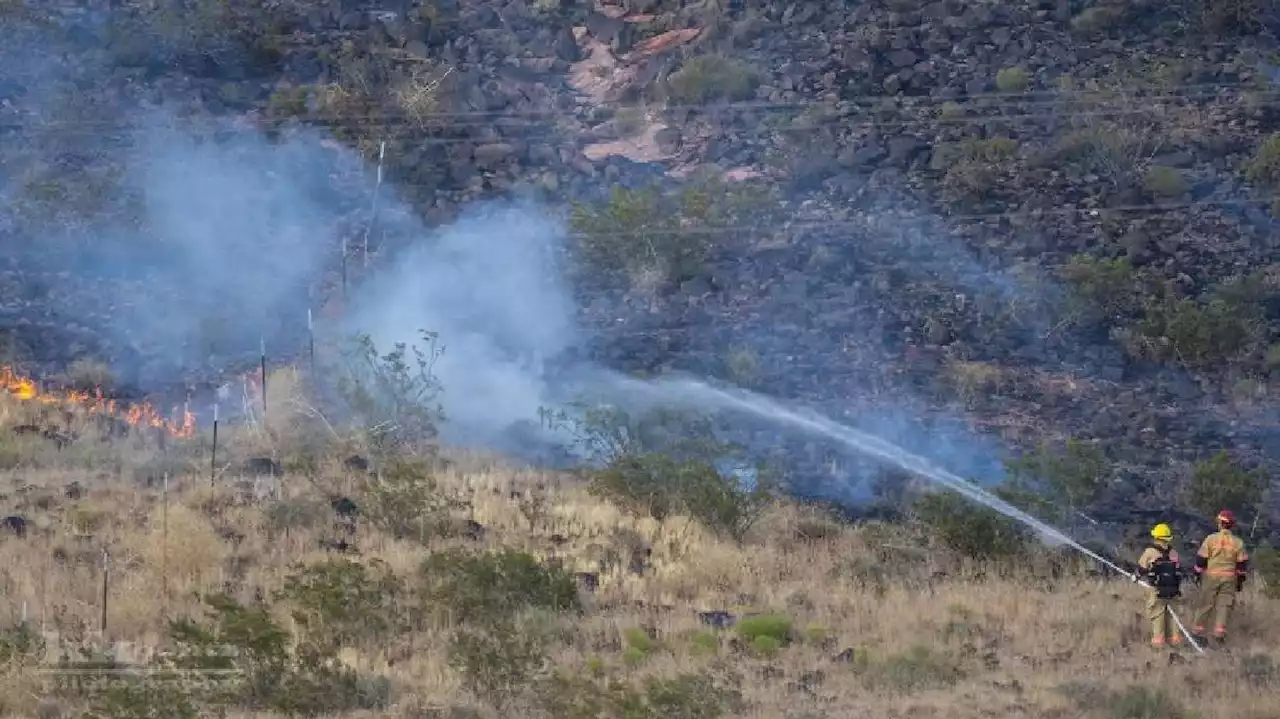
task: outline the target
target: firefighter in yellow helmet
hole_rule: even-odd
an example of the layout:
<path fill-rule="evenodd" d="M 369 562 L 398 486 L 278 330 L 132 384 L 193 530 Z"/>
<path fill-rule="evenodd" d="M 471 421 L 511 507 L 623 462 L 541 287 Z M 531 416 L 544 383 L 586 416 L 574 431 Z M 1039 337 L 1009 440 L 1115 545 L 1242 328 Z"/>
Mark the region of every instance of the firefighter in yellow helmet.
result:
<path fill-rule="evenodd" d="M 1236 594 L 1242 590 L 1247 577 L 1249 556 L 1243 541 L 1232 532 L 1236 524 L 1234 513 L 1225 509 L 1218 513 L 1216 520 L 1218 531 L 1206 537 L 1199 550 L 1195 562 L 1195 581 L 1198 587 L 1198 606 L 1194 622 L 1194 635 L 1204 638 L 1207 622 L 1213 620 L 1213 638 L 1220 643 L 1225 641 L 1228 622 L 1236 601 Z"/>
<path fill-rule="evenodd" d="M 1151 529 L 1152 544 L 1145 549 L 1139 559 L 1135 580 L 1140 580 L 1149 585 L 1146 606 L 1152 629 L 1151 647 L 1159 649 L 1170 643 L 1176 647 L 1182 643 L 1182 637 L 1171 615 L 1172 605 L 1181 595 L 1182 576 L 1179 555 L 1172 545 L 1173 534 L 1169 524 L 1161 523 Z"/>

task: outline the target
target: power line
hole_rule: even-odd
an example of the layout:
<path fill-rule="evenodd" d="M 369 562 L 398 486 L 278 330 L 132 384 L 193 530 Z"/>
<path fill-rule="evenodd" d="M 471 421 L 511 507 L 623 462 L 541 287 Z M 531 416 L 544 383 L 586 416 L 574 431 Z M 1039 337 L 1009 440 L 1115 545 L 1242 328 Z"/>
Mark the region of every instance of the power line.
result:
<path fill-rule="evenodd" d="M 974 93 L 957 98 L 943 98 L 879 95 L 848 96 L 833 100 L 819 99 L 785 102 L 747 100 L 705 104 L 650 104 L 657 111 L 774 111 L 819 108 L 837 110 L 861 102 L 881 102 L 892 100 L 900 104 L 899 111 L 939 109 L 954 103 L 963 109 L 985 100 L 998 100 L 995 104 L 982 106 L 983 111 L 1011 108 L 1038 108 L 1072 100 L 1083 101 L 1093 97 L 1102 100 L 1114 98 L 1116 102 L 1154 102 L 1200 99 L 1212 99 L 1221 92 L 1234 89 L 1254 90 L 1253 99 L 1280 97 L 1280 87 L 1262 89 L 1255 83 L 1204 83 L 1180 86 L 1174 92 L 1150 95 L 1115 89 L 1067 89 L 1044 91 Z M 572 117 L 573 109 L 544 109 L 512 110 L 507 109 L 488 111 L 450 111 L 425 113 L 422 118 L 411 112 L 312 113 L 273 121 L 333 122 L 350 121 L 373 124 L 430 125 L 433 120 L 473 119 L 474 123 L 446 122 L 444 127 L 462 127 L 476 125 L 492 125 L 496 119 L 550 119 Z M 131 126 L 112 120 L 56 120 L 21 124 L 20 128 L 93 127 L 114 128 Z M 583 101 L 582 110 L 614 107 L 623 108 L 637 107 L 638 103 L 618 100 Z M 887 107 L 859 108 L 866 113 L 887 112 Z M 911 107 L 917 99 L 924 101 L 920 107 Z"/>
<path fill-rule="evenodd" d="M 841 129 L 927 129 L 950 125 L 978 125 L 1003 122 L 1009 123 L 1090 118 L 1109 118 L 1150 115 L 1152 111 L 1148 109 L 1117 110 L 1062 112 L 1043 114 L 996 115 L 981 116 L 922 118 L 898 120 L 867 120 L 852 122 L 842 118 L 821 119 L 808 126 L 796 126 L 771 130 L 775 132 L 797 132 L 837 126 Z M 267 128 L 254 126 L 239 128 L 189 128 L 167 127 L 162 130 L 186 136 L 213 136 L 242 133 L 246 134 L 260 132 Z M 117 127 L 114 132 L 99 129 L 58 131 L 60 136 L 83 137 L 120 137 L 145 130 L 151 133 L 158 132 L 156 128 L 131 128 Z M 414 140 L 419 145 L 484 144 L 487 140 L 480 138 L 447 138 L 426 137 Z M 501 135 L 487 141 L 497 143 L 507 140 L 540 141 L 565 139 L 566 130 L 561 132 L 544 132 L 526 137 Z M 414 123 L 387 120 L 383 122 L 368 122 L 359 126 L 366 130 L 390 130 L 409 126 Z M 506 125 L 506 129 L 546 129 L 539 124 L 530 123 L 523 125 Z M 632 138 L 619 137 L 612 140 L 602 140 L 583 144 L 595 144 L 602 142 L 625 141 Z M 474 126 L 461 124 L 447 127 L 465 128 Z M 11 126 L 10 129 L 23 129 L 25 126 Z M 1270 107 L 1277 105 L 1274 101 L 1265 104 Z M 475 125 L 492 126 L 492 122 Z M 1275 99 L 1280 101 L 1280 92 Z"/>

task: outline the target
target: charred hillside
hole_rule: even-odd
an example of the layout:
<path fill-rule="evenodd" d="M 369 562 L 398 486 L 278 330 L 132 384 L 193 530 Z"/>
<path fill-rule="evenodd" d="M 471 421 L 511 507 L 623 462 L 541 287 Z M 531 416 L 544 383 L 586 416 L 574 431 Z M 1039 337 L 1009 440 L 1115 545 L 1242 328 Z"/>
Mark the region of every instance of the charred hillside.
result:
<path fill-rule="evenodd" d="M 594 5 L 578 2 L 185 2 L 113 3 L 65 10 L 3 2 L 6 56 L 0 76 L 4 211 L 0 215 L 2 317 L 11 356 L 54 373 L 82 355 L 103 358 L 138 383 L 208 379 L 253 357 L 261 335 L 301 352 L 306 307 L 339 314 L 344 280 L 355 288 L 413 241 L 418 217 L 437 227 L 480 199 L 528 197 L 567 212 L 575 234 L 571 273 L 586 341 L 574 351 L 628 372 L 693 371 L 827 409 L 967 470 L 982 471 L 964 438 L 974 431 L 1015 452 L 1076 438 L 1104 453 L 1106 484 L 1089 512 L 1114 520 L 1185 504 L 1190 467 L 1226 448 L 1238 466 L 1276 470 L 1280 381 L 1280 275 L 1274 186 L 1280 179 L 1275 9 L 1269 0 L 792 3 L 640 0 Z M 310 171 L 270 166 L 262 179 L 198 187 L 198 196 L 231 198 L 209 216 L 237 218 L 196 240 L 238 256 L 238 264 L 173 247 L 172 227 L 156 221 L 156 198 L 129 182 L 138 156 L 167 157 L 147 144 L 164 131 L 192 145 L 239 143 L 247 156 L 310 132 L 364 159 Z M 758 445 L 803 460 L 801 491 L 830 496 L 866 476 L 827 447 L 758 431 Z M 243 209 L 291 184 L 305 184 L 323 213 L 284 217 Z M 300 228 L 298 249 L 258 237 L 268 222 Z M 406 209 L 398 216 L 372 199 L 380 156 L 387 189 Z"/>

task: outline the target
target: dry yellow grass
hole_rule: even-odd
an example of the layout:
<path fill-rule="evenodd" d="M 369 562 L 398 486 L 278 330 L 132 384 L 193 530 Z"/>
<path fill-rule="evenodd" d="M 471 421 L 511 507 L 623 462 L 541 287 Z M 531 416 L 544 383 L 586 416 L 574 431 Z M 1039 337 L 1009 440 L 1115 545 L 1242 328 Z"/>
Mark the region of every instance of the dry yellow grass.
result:
<path fill-rule="evenodd" d="M 777 506 L 740 546 L 719 538 L 680 516 L 661 523 L 628 515 L 590 495 L 570 477 L 506 466 L 499 460 L 467 453 L 439 478 L 445 488 L 470 501 L 465 516 L 487 527 L 484 544 L 562 558 L 577 570 L 600 573 L 585 616 L 565 620 L 554 662 L 578 675 L 603 669 L 625 679 L 671 675 L 726 664 L 741 676 L 747 717 L 1105 717 L 1086 703 L 1088 694 L 1140 685 L 1164 690 L 1206 719 L 1280 716 L 1280 677 L 1241 664 L 1250 654 L 1278 658 L 1280 607 L 1249 588 L 1235 617 L 1233 651 L 1171 662 L 1148 648 L 1138 588 L 1076 576 L 1057 581 L 978 578 L 939 552 L 913 550 L 898 527 L 837 525 L 798 505 Z M 123 472 L 105 472 L 46 453 L 35 468 L 13 468 L 0 475 L 0 509 L 27 517 L 32 526 L 27 538 L 0 537 L 0 625 L 11 628 L 23 616 L 44 631 L 98 642 L 102 548 L 110 555 L 110 579 L 106 642 L 137 652 L 164 646 L 166 619 L 198 611 L 193 592 L 228 587 L 241 595 L 280 588 L 292 565 L 324 558 L 318 540 L 333 535 L 327 519 L 273 537 L 268 530 L 274 505 L 317 498 L 323 490 L 350 491 L 356 480 L 335 461 L 309 480 L 286 476 L 279 499 L 245 497 L 228 470 L 211 489 L 197 439 L 184 449 L 173 448 L 167 467 L 192 467 L 172 474 L 167 496 L 133 470 L 157 459 L 132 446 Z M 423 716 L 424 707 L 474 706 L 482 717 L 493 715 L 481 697 L 469 697 L 447 661 L 442 633 L 414 637 L 407 656 L 402 646 L 344 651 L 348 663 L 389 676 L 397 690 L 392 716 Z M 770 611 L 789 615 L 806 638 L 769 659 L 698 651 L 695 635 L 706 632 L 697 611 Z M 909 676 L 871 675 L 861 663 L 835 660 L 842 649 L 883 668 L 921 646 L 961 671 L 954 680 L 913 687 Z M 362 554 L 409 576 L 429 551 L 463 541 L 442 539 L 427 546 L 392 539 L 365 527 L 355 537 Z M 0 671 L 0 704 L 17 716 L 36 716 L 40 693 L 30 667 Z M 282 436 L 244 430 L 228 433 L 228 463 L 280 446 Z M 638 663 L 624 661 L 622 633 L 638 626 L 655 631 L 659 644 Z M 642 576 L 628 572 L 626 559 L 637 545 L 652 547 L 651 566 Z M 903 659 L 897 672 L 929 674 L 929 663 Z M 89 489 L 87 496 L 68 500 L 63 489 L 73 481 Z M 3 406 L 0 419 L 10 422 L 23 411 Z M 81 448 L 84 453 L 116 451 L 105 446 Z M 935 570 L 946 570 L 949 576 L 930 582 Z"/>

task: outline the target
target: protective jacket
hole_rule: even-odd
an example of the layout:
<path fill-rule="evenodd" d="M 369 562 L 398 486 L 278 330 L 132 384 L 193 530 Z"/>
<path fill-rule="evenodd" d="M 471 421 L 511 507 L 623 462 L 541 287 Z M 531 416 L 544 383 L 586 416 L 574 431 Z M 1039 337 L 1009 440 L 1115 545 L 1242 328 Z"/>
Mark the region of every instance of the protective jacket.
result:
<path fill-rule="evenodd" d="M 1198 551 L 1195 563 L 1196 581 L 1200 586 L 1194 632 L 1203 637 L 1211 619 L 1213 623 L 1213 635 L 1216 639 L 1225 640 L 1228 623 L 1236 603 L 1236 594 L 1241 591 L 1247 575 L 1249 557 L 1242 540 L 1225 528 L 1206 537 Z"/>
<path fill-rule="evenodd" d="M 1222 529 L 1206 537 L 1198 552 L 1195 563 L 1195 572 L 1199 575 L 1203 575 L 1219 579 L 1233 578 L 1238 585 L 1242 585 L 1247 576 L 1249 557 L 1243 541 L 1229 530 Z"/>

